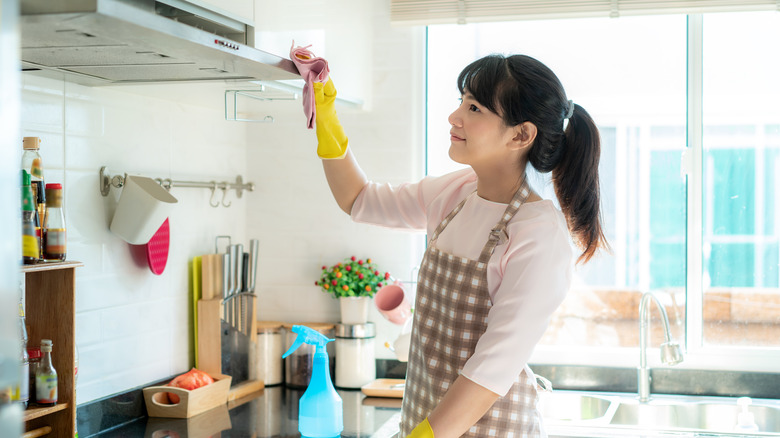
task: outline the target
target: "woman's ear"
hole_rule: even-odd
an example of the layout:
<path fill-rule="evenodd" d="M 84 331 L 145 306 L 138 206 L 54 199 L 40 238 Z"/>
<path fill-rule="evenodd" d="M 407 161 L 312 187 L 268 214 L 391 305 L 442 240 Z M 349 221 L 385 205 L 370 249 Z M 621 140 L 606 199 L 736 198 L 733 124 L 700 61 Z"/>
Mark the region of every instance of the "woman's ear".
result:
<path fill-rule="evenodd" d="M 519 149 L 525 148 L 531 146 L 533 143 L 537 134 L 537 127 L 533 123 L 526 121 L 514 127 L 515 132 L 512 140 L 513 146 Z"/>

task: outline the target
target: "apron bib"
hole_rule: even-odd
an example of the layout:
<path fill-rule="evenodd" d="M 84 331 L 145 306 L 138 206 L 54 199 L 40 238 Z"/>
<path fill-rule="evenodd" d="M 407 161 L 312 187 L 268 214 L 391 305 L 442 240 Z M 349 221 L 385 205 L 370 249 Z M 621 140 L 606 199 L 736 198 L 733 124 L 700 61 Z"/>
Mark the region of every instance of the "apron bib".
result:
<path fill-rule="evenodd" d="M 478 261 L 456 256 L 436 249 L 436 239 L 462 208 L 468 196 L 441 222 L 434 232 L 420 267 L 405 388 L 402 406 L 401 437 L 405 437 L 436 407 L 467 361 L 474 353 L 477 342 L 486 329 L 488 313 L 492 305 L 487 284 L 487 264 L 496 246 L 507 238 L 506 225 L 530 195 L 530 189 L 525 179 L 498 223 L 492 230 Z M 545 437 L 541 424 L 541 416 L 536 408 L 538 397 L 535 377 L 527 364 L 507 394 L 497 400 L 481 419 L 465 433 L 462 437 Z"/>

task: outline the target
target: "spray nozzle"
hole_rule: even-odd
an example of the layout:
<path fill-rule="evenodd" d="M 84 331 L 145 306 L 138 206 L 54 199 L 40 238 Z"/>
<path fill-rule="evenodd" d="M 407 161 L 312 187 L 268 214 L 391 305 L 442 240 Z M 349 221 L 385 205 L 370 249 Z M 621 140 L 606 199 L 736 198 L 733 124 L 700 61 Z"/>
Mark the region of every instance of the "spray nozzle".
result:
<path fill-rule="evenodd" d="M 315 330 L 303 325 L 294 325 L 291 330 L 298 335 L 295 341 L 287 351 L 283 354 L 282 359 L 287 357 L 304 343 L 317 346 L 318 350 L 323 347 L 329 342 L 335 340 L 329 338 Z"/>

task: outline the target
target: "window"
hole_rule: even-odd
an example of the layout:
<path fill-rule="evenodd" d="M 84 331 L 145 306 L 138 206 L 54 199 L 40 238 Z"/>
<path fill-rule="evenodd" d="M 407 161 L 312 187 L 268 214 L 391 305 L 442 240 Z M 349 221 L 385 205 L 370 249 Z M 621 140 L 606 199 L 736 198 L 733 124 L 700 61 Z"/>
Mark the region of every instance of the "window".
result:
<path fill-rule="evenodd" d="M 539 361 L 573 362 L 561 351 L 582 346 L 589 359 L 578 356 L 575 362 L 635 366 L 638 341 L 638 305 L 642 292 L 653 291 L 666 306 L 675 340 L 685 341 L 689 355 L 684 366 L 712 368 L 712 354 L 724 356 L 718 367 L 777 371 L 771 361 L 780 358 L 780 215 L 777 188 L 780 163 L 780 93 L 780 57 L 768 56 L 767 41 L 780 42 L 780 14 L 771 11 L 690 16 L 678 15 L 526 21 L 460 25 L 437 25 L 428 27 L 427 166 L 429 174 L 441 174 L 461 167 L 448 158 L 447 117 L 457 104 L 456 76 L 468 62 L 490 53 L 521 53 L 533 56 L 552 68 L 563 82 L 569 98 L 586 108 L 599 125 L 603 142 L 600 170 L 604 227 L 613 251 L 577 268 L 575 285 L 553 320 L 537 352 Z M 546 198 L 555 199 L 548 175 L 533 175 L 534 186 Z M 661 338 L 658 314 L 653 308 L 652 343 L 655 347 Z M 723 347 L 751 353 L 742 356 L 724 352 Z"/>

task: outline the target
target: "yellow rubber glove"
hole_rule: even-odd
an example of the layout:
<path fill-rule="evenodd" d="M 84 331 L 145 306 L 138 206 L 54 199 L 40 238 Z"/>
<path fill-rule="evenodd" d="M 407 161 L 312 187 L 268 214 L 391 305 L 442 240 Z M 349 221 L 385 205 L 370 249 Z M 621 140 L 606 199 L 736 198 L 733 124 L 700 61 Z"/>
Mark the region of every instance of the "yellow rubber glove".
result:
<path fill-rule="evenodd" d="M 325 159 L 342 159 L 346 154 L 348 144 L 348 140 L 338 119 L 335 108 L 336 89 L 330 77 L 325 84 L 318 82 L 313 83 L 316 111 L 316 133 L 318 141 L 318 147 L 317 152 L 320 158 Z"/>
<path fill-rule="evenodd" d="M 409 434 L 407 438 L 434 438 L 434 434 L 432 429 L 427 418 L 424 421 L 417 425 L 413 431 Z"/>

